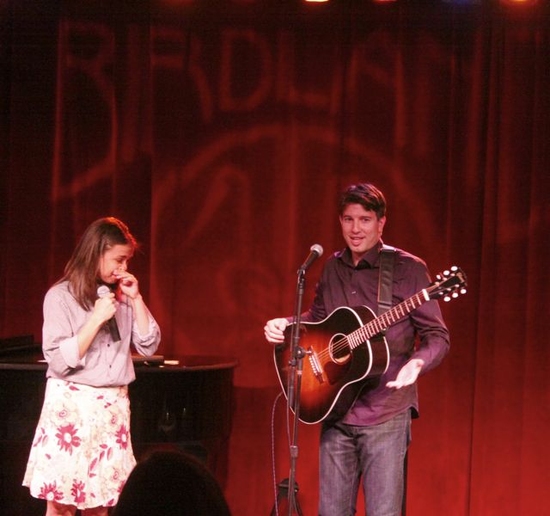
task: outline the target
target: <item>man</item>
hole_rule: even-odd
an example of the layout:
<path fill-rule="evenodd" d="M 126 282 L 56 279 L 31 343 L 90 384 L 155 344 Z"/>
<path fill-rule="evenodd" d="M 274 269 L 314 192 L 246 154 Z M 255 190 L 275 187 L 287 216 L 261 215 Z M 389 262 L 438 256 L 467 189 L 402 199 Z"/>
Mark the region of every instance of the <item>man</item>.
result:
<path fill-rule="evenodd" d="M 356 502 L 360 481 L 363 488 L 368 516 L 400 516 L 404 490 L 404 461 L 410 438 L 411 417 L 418 416 L 417 377 L 438 365 L 449 350 L 449 335 L 436 300 L 423 304 L 390 327 L 386 333 L 390 357 L 388 368 L 378 381 L 365 387 L 344 416 L 335 421 L 328 417 L 323 423 L 320 441 L 320 483 L 319 516 L 349 516 L 355 514 Z M 312 305 L 301 317 L 304 322 L 322 321 L 336 309 L 343 306 L 355 307 L 365 305 L 377 314 L 382 233 L 386 222 L 386 201 L 381 191 L 371 184 L 357 184 L 349 187 L 342 195 L 339 207 L 339 218 L 346 247 L 328 258 L 323 269 Z M 414 295 L 429 285 L 430 279 L 426 265 L 422 259 L 396 248 L 393 262 L 392 306 Z M 277 318 L 268 321 L 264 329 L 267 340 L 274 344 L 284 342 L 284 330 L 292 318 Z"/>

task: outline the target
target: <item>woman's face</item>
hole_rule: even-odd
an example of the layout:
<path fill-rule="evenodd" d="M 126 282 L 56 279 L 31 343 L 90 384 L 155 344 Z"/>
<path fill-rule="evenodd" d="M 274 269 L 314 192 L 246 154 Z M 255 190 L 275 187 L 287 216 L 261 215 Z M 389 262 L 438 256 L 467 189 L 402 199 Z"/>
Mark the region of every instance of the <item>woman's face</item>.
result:
<path fill-rule="evenodd" d="M 133 255 L 133 250 L 132 246 L 124 244 L 117 244 L 105 251 L 100 260 L 100 277 L 103 282 L 109 284 L 115 284 L 118 280 L 114 273 L 117 271 L 126 271 L 128 266 L 129 261 Z"/>

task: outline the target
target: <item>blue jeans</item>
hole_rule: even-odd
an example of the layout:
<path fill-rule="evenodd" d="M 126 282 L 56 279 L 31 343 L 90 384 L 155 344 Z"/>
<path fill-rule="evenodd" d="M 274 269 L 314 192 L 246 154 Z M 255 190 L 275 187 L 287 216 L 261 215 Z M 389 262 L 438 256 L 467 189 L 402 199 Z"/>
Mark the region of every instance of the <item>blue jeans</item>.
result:
<path fill-rule="evenodd" d="M 400 516 L 404 491 L 404 461 L 410 437 L 411 416 L 409 410 L 382 424 L 366 427 L 346 425 L 339 423 L 331 426 L 325 425 L 321 433 L 320 456 L 320 483 L 319 516 L 350 516 L 356 514 L 356 503 L 359 484 L 362 479 L 367 516 Z"/>

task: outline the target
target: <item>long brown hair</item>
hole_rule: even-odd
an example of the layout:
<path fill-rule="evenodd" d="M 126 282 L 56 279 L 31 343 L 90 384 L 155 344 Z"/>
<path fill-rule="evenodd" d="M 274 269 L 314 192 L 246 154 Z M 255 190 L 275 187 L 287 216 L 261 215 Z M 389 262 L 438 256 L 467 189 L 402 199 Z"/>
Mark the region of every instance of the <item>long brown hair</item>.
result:
<path fill-rule="evenodd" d="M 121 221 L 113 217 L 105 217 L 94 221 L 85 231 L 65 267 L 63 276 L 60 281 L 68 281 L 70 291 L 77 301 L 84 309 L 89 310 L 93 305 L 97 297 L 97 290 L 100 268 L 100 259 L 106 251 L 116 245 L 130 245 L 134 250 L 138 248 L 138 244 L 126 225 Z"/>

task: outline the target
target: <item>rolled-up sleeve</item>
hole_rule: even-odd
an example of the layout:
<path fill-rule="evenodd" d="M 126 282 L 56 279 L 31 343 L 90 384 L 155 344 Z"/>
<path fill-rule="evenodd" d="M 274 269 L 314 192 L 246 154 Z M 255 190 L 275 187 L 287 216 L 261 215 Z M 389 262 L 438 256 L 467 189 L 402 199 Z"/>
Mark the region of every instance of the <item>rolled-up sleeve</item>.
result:
<path fill-rule="evenodd" d="M 42 337 L 42 345 L 44 356 L 51 370 L 57 374 L 62 376 L 68 373 L 68 370 L 82 368 L 85 364 L 85 357 L 80 359 L 77 338 L 77 330 L 79 329 L 74 327 L 75 318 L 70 316 L 72 308 L 68 306 L 67 302 L 59 289 L 51 289 L 46 295 L 44 300 L 43 311 L 44 319 Z"/>
<path fill-rule="evenodd" d="M 136 351 L 143 356 L 152 356 L 157 351 L 161 338 L 161 334 L 159 326 L 155 319 L 149 314 L 149 326 L 147 334 L 141 335 L 138 330 L 137 325 L 134 320 L 132 330 L 132 343 Z"/>

